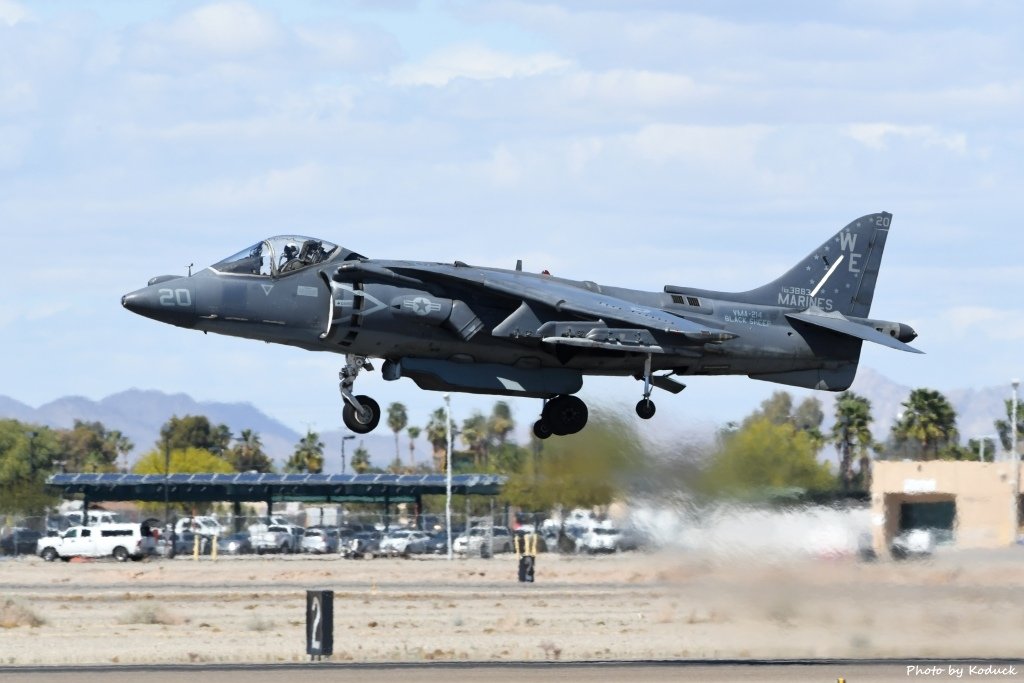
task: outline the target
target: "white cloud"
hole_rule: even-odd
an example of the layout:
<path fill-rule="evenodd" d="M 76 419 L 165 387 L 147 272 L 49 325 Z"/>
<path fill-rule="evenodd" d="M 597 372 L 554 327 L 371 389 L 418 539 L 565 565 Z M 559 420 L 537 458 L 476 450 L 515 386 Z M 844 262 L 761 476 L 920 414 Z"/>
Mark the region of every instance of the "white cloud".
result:
<path fill-rule="evenodd" d="M 965 134 L 957 132 L 946 132 L 929 125 L 901 125 L 889 123 L 862 123 L 848 125 L 845 130 L 846 134 L 853 139 L 873 149 L 884 150 L 888 148 L 888 141 L 892 138 L 903 138 L 918 141 L 927 146 L 940 147 L 952 152 L 964 155 L 967 151 L 967 140 Z"/>
<path fill-rule="evenodd" d="M 0 0 L 0 22 L 9 26 L 13 26 L 29 18 L 29 12 L 20 4 L 11 0 Z"/>
<path fill-rule="evenodd" d="M 224 2 L 199 7 L 176 20 L 169 29 L 169 36 L 174 40 L 204 52 L 223 56 L 240 57 L 275 47 L 282 38 L 282 33 L 274 19 L 266 13 L 244 2 Z"/>
<path fill-rule="evenodd" d="M 723 169 L 752 165 L 757 146 L 772 129 L 767 125 L 714 126 L 667 124 L 646 125 L 634 134 L 627 136 L 627 144 L 643 159 L 656 162 L 683 161 Z"/>
<path fill-rule="evenodd" d="M 521 55 L 500 52 L 478 44 L 464 44 L 445 48 L 430 55 L 420 62 L 404 64 L 392 70 L 390 82 L 399 85 L 422 85 L 443 86 L 455 79 L 489 80 L 532 77 L 569 68 L 572 63 L 554 53 L 537 53 Z"/>
<path fill-rule="evenodd" d="M 568 74 L 564 83 L 564 96 L 575 99 L 592 100 L 598 103 L 637 108 L 678 104 L 709 94 L 710 90 L 695 83 L 693 79 L 683 75 L 645 70 L 615 69 L 602 72 L 584 72 Z"/>

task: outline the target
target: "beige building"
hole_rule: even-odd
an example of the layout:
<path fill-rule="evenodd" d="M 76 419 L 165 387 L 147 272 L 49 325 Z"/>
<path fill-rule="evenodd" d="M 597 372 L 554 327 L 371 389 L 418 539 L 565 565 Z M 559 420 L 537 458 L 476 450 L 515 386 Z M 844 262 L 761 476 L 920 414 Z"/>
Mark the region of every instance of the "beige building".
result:
<path fill-rule="evenodd" d="M 939 542 L 951 542 L 959 548 L 991 548 L 1012 545 L 1016 539 L 1022 484 L 1012 462 L 906 461 L 875 461 L 872 472 L 871 503 L 874 548 L 877 552 L 886 554 L 894 537 L 902 531 L 913 528 L 936 528 Z"/>

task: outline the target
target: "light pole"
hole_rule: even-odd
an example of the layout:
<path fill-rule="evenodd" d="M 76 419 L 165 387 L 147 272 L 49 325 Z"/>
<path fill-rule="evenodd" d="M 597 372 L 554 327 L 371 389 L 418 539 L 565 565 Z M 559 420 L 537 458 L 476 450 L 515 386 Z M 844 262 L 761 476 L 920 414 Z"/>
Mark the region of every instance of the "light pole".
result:
<path fill-rule="evenodd" d="M 452 483 L 452 465 L 451 461 L 452 453 L 452 432 L 451 409 L 450 394 L 446 393 L 444 395 L 446 418 L 446 523 L 447 557 L 449 561 L 453 559 L 453 551 L 451 527 L 452 522 L 451 515 Z"/>
<path fill-rule="evenodd" d="M 346 470 L 345 442 L 356 438 L 354 435 L 341 436 L 341 473 L 344 474 Z"/>
<path fill-rule="evenodd" d="M 1013 541 L 1015 543 L 1020 526 L 1020 505 L 1019 501 L 1020 479 L 1020 466 L 1017 442 L 1017 410 L 1018 388 L 1021 380 L 1015 378 L 1011 382 L 1013 390 L 1011 402 L 1011 438 L 1012 460 L 1014 471 L 1014 486 L 1012 498 L 1013 504 L 1013 513 L 1012 518 L 1014 522 L 1013 533 Z"/>

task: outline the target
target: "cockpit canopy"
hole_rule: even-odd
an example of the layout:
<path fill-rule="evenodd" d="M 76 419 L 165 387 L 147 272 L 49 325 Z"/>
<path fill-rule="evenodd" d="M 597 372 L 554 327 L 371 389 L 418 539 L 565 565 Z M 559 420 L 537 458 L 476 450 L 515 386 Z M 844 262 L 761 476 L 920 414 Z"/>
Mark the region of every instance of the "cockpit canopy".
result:
<path fill-rule="evenodd" d="M 215 264 L 211 268 L 220 273 L 269 276 L 275 277 L 297 271 L 324 262 L 337 253 L 338 246 L 327 241 L 296 235 L 286 235 L 269 238 Z"/>

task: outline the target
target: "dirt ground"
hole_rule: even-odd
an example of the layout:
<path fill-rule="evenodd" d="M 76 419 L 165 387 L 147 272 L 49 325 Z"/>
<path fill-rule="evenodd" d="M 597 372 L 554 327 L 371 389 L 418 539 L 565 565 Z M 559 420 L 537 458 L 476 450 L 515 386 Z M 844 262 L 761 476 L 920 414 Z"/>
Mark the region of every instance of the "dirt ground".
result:
<path fill-rule="evenodd" d="M 34 665 L 220 662 L 255 663 L 305 661 L 305 589 L 334 589 L 334 661 L 535 660 L 618 660 L 695 658 L 1024 657 L 1024 547 L 995 552 L 949 552 L 930 561 L 861 563 L 852 558 L 798 559 L 783 564 L 665 552 L 592 557 L 540 555 L 535 584 L 517 583 L 515 557 L 447 561 L 443 558 L 352 560 L 312 557 L 181 558 L 120 564 L 110 560 L 76 563 L 46 563 L 34 557 L 0 561 L 0 665 Z"/>

